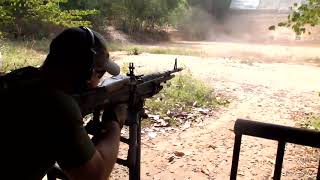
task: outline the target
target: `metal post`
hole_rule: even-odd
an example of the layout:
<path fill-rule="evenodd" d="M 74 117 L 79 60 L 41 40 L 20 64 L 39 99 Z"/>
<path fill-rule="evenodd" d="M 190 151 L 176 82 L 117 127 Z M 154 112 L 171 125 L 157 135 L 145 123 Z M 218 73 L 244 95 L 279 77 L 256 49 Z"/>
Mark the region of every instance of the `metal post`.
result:
<path fill-rule="evenodd" d="M 236 134 L 235 139 L 233 155 L 231 171 L 230 180 L 236 180 L 237 176 L 238 164 L 240 152 L 241 145 L 241 141 L 242 135 Z"/>
<path fill-rule="evenodd" d="M 129 133 L 129 141 L 130 141 L 129 145 L 128 160 L 129 176 L 129 180 L 140 180 L 140 151 L 140 143 L 139 141 L 141 140 L 139 136 L 140 134 L 140 119 L 138 113 L 134 112 L 129 112 L 129 121 L 133 122 L 132 123 L 130 126 Z"/>
<path fill-rule="evenodd" d="M 273 179 L 276 180 L 280 180 L 281 178 L 281 173 L 283 161 L 284 154 L 285 148 L 286 143 L 283 141 L 279 141 L 278 144 L 276 160 L 275 168 L 274 173 L 274 175 Z"/>
<path fill-rule="evenodd" d="M 141 167 L 140 161 L 141 163 L 141 119 L 138 115 L 138 130 L 137 134 L 138 132 L 137 142 L 138 146 L 136 147 L 138 148 L 137 151 L 136 163 L 137 169 L 136 167 L 137 175 L 137 179 L 141 180 L 140 179 Z"/>

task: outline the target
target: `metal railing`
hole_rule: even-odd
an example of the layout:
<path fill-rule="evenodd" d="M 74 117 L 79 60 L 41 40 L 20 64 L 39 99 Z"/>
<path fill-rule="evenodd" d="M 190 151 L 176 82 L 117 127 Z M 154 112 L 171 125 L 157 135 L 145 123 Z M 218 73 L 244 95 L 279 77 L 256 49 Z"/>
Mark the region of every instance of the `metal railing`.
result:
<path fill-rule="evenodd" d="M 277 150 L 276 161 L 273 178 L 275 180 L 280 180 L 284 154 L 285 148 L 286 143 L 290 143 L 317 148 L 320 148 L 320 132 L 314 130 L 304 129 L 272 124 L 253 121 L 241 119 L 237 119 L 234 127 L 235 139 L 234 146 L 232 163 L 230 179 L 235 180 L 237 176 L 238 165 L 240 152 L 242 135 L 246 135 L 278 141 L 278 146 Z M 320 180 L 320 160 L 319 164 L 317 176 L 317 180 Z"/>

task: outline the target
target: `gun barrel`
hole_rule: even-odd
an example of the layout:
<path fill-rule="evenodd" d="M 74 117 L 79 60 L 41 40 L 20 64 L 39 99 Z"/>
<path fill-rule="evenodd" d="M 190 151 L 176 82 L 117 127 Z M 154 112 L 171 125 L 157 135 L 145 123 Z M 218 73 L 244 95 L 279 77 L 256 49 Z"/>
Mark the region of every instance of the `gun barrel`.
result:
<path fill-rule="evenodd" d="M 107 104 L 122 103 L 126 102 L 129 98 L 129 89 L 131 79 L 127 76 L 117 75 L 119 76 L 114 76 L 101 82 L 101 84 L 96 88 L 80 94 L 73 95 L 74 98 L 78 103 L 84 116 L 92 112 L 95 108 L 99 106 L 103 106 Z M 171 70 L 159 73 L 155 73 L 147 75 L 137 76 L 137 79 L 136 83 L 137 89 L 138 96 L 145 97 L 143 98 L 151 97 L 162 89 L 160 84 L 165 82 L 171 79 L 175 76 L 174 73 L 184 70 L 181 68 L 175 68 Z"/>
<path fill-rule="evenodd" d="M 142 76 L 141 79 L 142 82 L 145 82 L 149 80 L 153 80 L 159 78 L 171 76 L 173 74 L 177 72 L 179 72 L 183 70 L 182 68 L 174 68 L 176 69 L 166 71 L 164 72 L 159 73 L 155 73 L 148 75 Z"/>

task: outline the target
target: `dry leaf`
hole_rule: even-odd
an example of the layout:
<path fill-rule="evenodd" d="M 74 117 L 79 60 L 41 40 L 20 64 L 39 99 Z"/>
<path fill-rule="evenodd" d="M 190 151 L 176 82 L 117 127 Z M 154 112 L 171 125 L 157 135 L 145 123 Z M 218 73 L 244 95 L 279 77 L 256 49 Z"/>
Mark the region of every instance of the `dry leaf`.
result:
<path fill-rule="evenodd" d="M 179 157 L 183 157 L 185 154 L 185 153 L 177 151 L 174 152 L 175 156 Z"/>
<path fill-rule="evenodd" d="M 174 156 L 170 156 L 172 157 L 169 157 L 168 161 L 169 159 L 169 162 L 172 162 L 173 161 L 175 157 Z"/>

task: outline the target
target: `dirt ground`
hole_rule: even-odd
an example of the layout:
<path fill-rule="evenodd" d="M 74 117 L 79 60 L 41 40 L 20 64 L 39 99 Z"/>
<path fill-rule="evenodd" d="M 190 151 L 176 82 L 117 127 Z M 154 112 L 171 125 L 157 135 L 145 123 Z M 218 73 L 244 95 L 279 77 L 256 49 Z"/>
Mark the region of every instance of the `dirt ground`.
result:
<path fill-rule="evenodd" d="M 236 43 L 196 43 L 180 42 L 173 45 L 187 47 L 198 48 L 207 53 L 202 57 L 142 54 L 135 56 L 129 56 L 120 52 L 111 53 L 119 64 L 130 62 L 134 62 L 137 67 L 137 73 L 151 72 L 171 69 L 174 63 L 174 59 L 178 57 L 178 63 L 214 88 L 217 94 L 222 94 L 230 100 L 231 104 L 216 111 L 214 116 L 210 118 L 204 118 L 202 123 L 193 123 L 191 127 L 185 130 L 177 129 L 170 131 L 159 131 L 154 139 L 149 138 L 144 132 L 142 139 L 142 150 L 141 179 L 225 179 L 229 179 L 232 158 L 234 138 L 233 130 L 236 119 L 241 118 L 296 127 L 296 119 L 307 115 L 320 113 L 320 69 L 317 65 L 317 61 L 320 56 L 319 48 L 315 46 L 296 46 L 240 44 Z M 272 179 L 277 145 L 274 141 L 244 136 L 242 141 L 238 174 L 238 179 Z M 316 179 L 317 169 L 319 162 L 319 150 L 292 144 L 287 144 L 285 154 L 282 175 L 282 179 Z M 116 164 L 111 179 L 127 179 L 127 169 Z M 127 154 L 123 145 L 120 155 Z M 178 156 L 173 152 L 183 152 L 183 156 Z"/>

